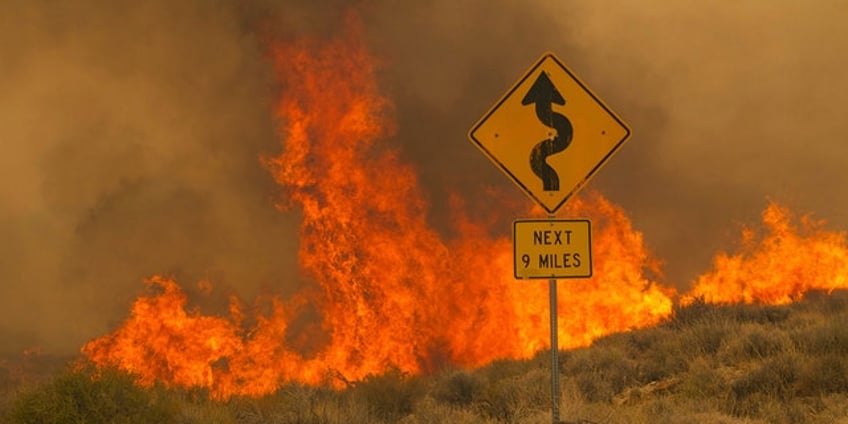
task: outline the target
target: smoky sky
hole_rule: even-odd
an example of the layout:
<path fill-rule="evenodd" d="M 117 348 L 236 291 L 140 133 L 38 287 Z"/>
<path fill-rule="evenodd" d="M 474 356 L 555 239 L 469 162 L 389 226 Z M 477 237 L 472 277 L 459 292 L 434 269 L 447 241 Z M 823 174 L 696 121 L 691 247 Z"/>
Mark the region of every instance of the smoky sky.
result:
<path fill-rule="evenodd" d="M 281 212 L 273 206 L 281 193 L 259 159 L 281 151 L 272 105 L 279 94 L 267 55 L 267 39 L 336 36 L 343 15 L 353 9 L 360 15 L 371 52 L 380 59 L 379 86 L 394 103 L 397 131 L 391 140 L 418 172 L 435 228 L 449 228 L 448 195 L 455 192 L 484 214 L 492 188 L 531 202 L 466 139 L 468 129 L 544 51 L 552 51 L 633 128 L 633 136 L 588 185 L 624 207 L 665 269 L 664 283 L 684 290 L 693 278 L 707 269 L 716 250 L 731 249 L 741 225 L 754 223 L 769 198 L 828 221 L 831 229 L 848 227 L 845 175 L 848 86 L 844 55 L 848 47 L 848 3 L 837 1 L 578 1 L 298 1 L 66 2 L 14 0 L 0 4 L 0 320 L 0 351 L 14 352 L 33 345 L 55 352 L 75 352 L 84 341 L 108 332 L 126 316 L 131 300 L 145 290 L 141 279 L 156 273 L 175 276 L 191 292 L 199 279 L 248 300 L 267 290 L 288 295 L 305 284 L 297 268 L 298 211 Z"/>

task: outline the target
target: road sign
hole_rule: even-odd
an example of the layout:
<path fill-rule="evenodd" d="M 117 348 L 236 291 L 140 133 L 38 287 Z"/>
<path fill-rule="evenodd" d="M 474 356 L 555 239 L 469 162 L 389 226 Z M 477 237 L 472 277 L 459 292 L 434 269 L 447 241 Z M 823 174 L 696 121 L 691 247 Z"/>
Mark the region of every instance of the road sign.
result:
<path fill-rule="evenodd" d="M 514 258 L 514 268 L 515 278 L 523 279 L 575 278 L 588 278 L 592 276 L 591 235 L 590 220 L 549 220 L 516 220 L 513 224 Z"/>
<path fill-rule="evenodd" d="M 630 135 L 629 127 L 616 115 L 552 53 L 546 53 L 514 85 L 474 126 L 468 137 L 503 171 L 550 214 L 554 213 L 595 174 Z"/>

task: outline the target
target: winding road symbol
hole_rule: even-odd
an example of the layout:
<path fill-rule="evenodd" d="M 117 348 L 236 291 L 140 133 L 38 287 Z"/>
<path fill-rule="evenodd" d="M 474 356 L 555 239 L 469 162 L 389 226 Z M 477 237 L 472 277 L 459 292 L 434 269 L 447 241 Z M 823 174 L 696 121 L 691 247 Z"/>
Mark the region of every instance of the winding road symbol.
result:
<path fill-rule="evenodd" d="M 551 137 L 540 142 L 533 147 L 530 158 L 531 169 L 542 181 L 544 191 L 559 191 L 560 187 L 559 177 L 555 169 L 548 164 L 546 160 L 550 156 L 564 151 L 570 145 L 573 134 L 573 129 L 571 123 L 564 115 L 553 112 L 552 104 L 565 105 L 565 100 L 548 77 L 547 73 L 541 72 L 534 83 L 521 102 L 524 105 L 535 104 L 535 112 L 537 117 L 542 124 L 556 130 L 556 134 Z"/>
<path fill-rule="evenodd" d="M 550 214 L 555 214 L 563 204 L 583 187 L 621 146 L 630 135 L 630 128 L 611 110 L 568 68 L 552 53 L 544 53 L 469 131 L 468 137 L 490 160 L 526 193 Z"/>

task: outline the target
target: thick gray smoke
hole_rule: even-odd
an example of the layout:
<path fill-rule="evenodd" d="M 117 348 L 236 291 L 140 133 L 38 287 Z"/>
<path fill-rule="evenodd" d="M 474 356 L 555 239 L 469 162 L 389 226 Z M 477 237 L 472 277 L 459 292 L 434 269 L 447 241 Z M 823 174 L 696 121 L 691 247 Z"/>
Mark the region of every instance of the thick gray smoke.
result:
<path fill-rule="evenodd" d="M 397 140 L 406 158 L 415 163 L 432 205 L 435 225 L 445 224 L 448 192 L 456 192 L 484 209 L 489 186 L 524 196 L 466 140 L 466 131 L 543 51 L 553 51 L 633 127 L 634 136 L 589 185 L 626 208 L 658 257 L 664 260 L 668 283 L 685 288 L 691 278 L 709 267 L 711 254 L 734 240 L 739 223 L 752 222 L 769 197 L 829 220 L 836 229 L 848 226 L 842 181 L 848 122 L 842 116 L 848 92 L 843 53 L 848 50 L 848 5 L 843 2 L 698 2 L 527 1 L 331 2 L 155 1 L 120 5 L 106 1 L 59 2 L 11 0 L 0 6 L 0 352 L 13 352 L 37 345 L 47 351 L 73 352 L 87 339 L 106 333 L 125 317 L 131 300 L 144 290 L 140 280 L 154 273 L 173 275 L 186 286 L 203 278 L 248 300 L 265 289 L 289 294 L 303 284 L 296 269 L 298 214 L 274 209 L 278 189 L 258 158 L 280 151 L 272 110 L 277 91 L 263 41 L 281 34 L 333 35 L 348 8 L 359 9 L 373 53 L 382 59 L 381 86 L 396 104 Z"/>

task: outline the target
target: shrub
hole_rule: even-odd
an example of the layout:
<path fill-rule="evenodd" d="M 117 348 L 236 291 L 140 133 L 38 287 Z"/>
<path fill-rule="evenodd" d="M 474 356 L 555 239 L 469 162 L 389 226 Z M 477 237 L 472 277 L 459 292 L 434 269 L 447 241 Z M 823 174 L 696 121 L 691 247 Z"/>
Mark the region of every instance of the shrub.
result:
<path fill-rule="evenodd" d="M 797 309 L 802 310 L 811 310 L 817 313 L 824 313 L 831 316 L 835 314 L 845 312 L 848 307 L 848 291 L 844 290 L 825 291 L 821 290 L 811 290 L 804 294 L 803 302 L 797 305 Z"/>
<path fill-rule="evenodd" d="M 628 358 L 621 350 L 609 348 L 605 349 L 589 348 L 576 353 L 566 365 L 563 373 L 574 378 L 585 399 L 591 402 L 600 401 L 610 401 L 612 397 L 621 392 L 629 386 L 640 383 L 639 378 L 639 371 L 637 362 Z"/>
<path fill-rule="evenodd" d="M 687 306 L 675 306 L 672 313 L 672 317 L 667 325 L 677 329 L 707 322 L 709 323 L 719 321 L 724 322 L 774 324 L 787 320 L 791 311 L 787 306 L 776 306 L 756 304 L 741 304 L 719 305 L 709 304 L 699 297 Z"/>
<path fill-rule="evenodd" d="M 229 410 L 234 410 L 240 424 L 292 423 L 305 424 L 318 424 L 331 422 L 330 417 L 337 415 L 339 409 L 346 409 L 351 415 L 355 412 L 346 405 L 342 405 L 344 397 L 344 392 L 338 392 L 332 389 L 311 387 L 297 384 L 289 384 L 280 388 L 273 394 L 258 398 L 249 397 L 233 399 L 228 404 Z"/>
<path fill-rule="evenodd" d="M 824 325 L 793 332 L 792 337 L 797 347 L 802 351 L 813 355 L 834 354 L 848 355 L 848 321 L 843 316 L 838 319 L 828 320 Z"/>
<path fill-rule="evenodd" d="M 474 408 L 484 416 L 499 422 L 510 423 L 516 422 L 528 409 L 528 400 L 517 378 L 506 378 L 488 384 L 482 391 L 480 396 L 473 404 Z"/>
<path fill-rule="evenodd" d="M 440 403 L 428 396 L 424 398 L 416 404 L 413 414 L 406 417 L 399 422 L 402 424 L 442 424 L 446 423 L 457 424 L 470 424 L 480 422 L 475 415 L 469 411 L 465 410 L 460 410 Z"/>
<path fill-rule="evenodd" d="M 797 384 L 797 390 L 799 395 L 806 396 L 810 396 L 842 392 L 848 392 L 848 358 L 842 355 L 833 353 L 831 353 L 806 361 L 801 367 L 798 375 Z"/>
<path fill-rule="evenodd" d="M 500 361 L 474 374 L 476 376 L 483 375 L 478 380 L 481 384 L 472 404 L 472 408 L 484 417 L 500 422 L 524 422 L 528 417 L 550 408 L 551 396 L 550 351 L 538 355 L 529 362 L 513 361 Z M 566 358 L 573 356 L 568 352 L 562 352 Z"/>
<path fill-rule="evenodd" d="M 760 325 L 754 324 L 745 324 L 734 337 L 726 341 L 727 348 L 722 350 L 720 356 L 723 363 L 728 364 L 737 364 L 751 360 L 759 360 L 767 358 L 788 350 L 792 348 L 793 344 L 791 340 L 785 332 L 772 329 L 768 329 Z"/>
<path fill-rule="evenodd" d="M 755 416 L 759 414 L 762 405 L 771 401 L 785 401 L 791 398 L 794 394 L 793 386 L 798 377 L 799 372 L 798 367 L 799 355 L 784 353 L 761 363 L 759 367 L 752 370 L 731 384 L 731 393 L 733 397 L 731 405 L 731 412 L 739 416 Z"/>
<path fill-rule="evenodd" d="M 10 419 L 11 423 L 30 424 L 108 423 L 141 424 L 174 422 L 176 414 L 176 405 L 166 397 L 161 389 L 147 389 L 136 386 L 133 377 L 125 373 L 112 369 L 105 369 L 95 372 L 87 369 L 67 371 L 48 382 L 23 391 L 13 402 Z"/>
<path fill-rule="evenodd" d="M 489 383 L 495 382 L 502 379 L 508 379 L 517 376 L 522 375 L 528 371 L 528 362 L 502 359 L 493 362 L 484 368 L 475 372 L 475 374 L 480 375 L 483 380 Z M 542 363 L 546 365 L 550 363 L 550 350 L 538 353 L 532 361 Z M 561 355 L 568 352 L 559 352 Z M 562 361 L 562 356 L 559 357 Z"/>
<path fill-rule="evenodd" d="M 681 343 L 685 351 L 686 356 L 693 357 L 704 355 L 712 355 L 718 352 L 719 349 L 726 338 L 733 333 L 735 324 L 730 324 L 715 322 L 710 323 L 700 323 L 684 330 L 681 336 Z"/>
<path fill-rule="evenodd" d="M 381 375 L 367 377 L 364 381 L 357 384 L 351 390 L 351 394 L 356 401 L 363 403 L 370 414 L 379 419 L 394 422 L 413 412 L 415 401 L 424 395 L 424 388 L 420 381 L 410 377 L 395 369 Z"/>
<path fill-rule="evenodd" d="M 736 304 L 723 306 L 733 317 L 736 322 L 743 323 L 772 324 L 777 324 L 786 321 L 789 317 L 791 312 L 789 306 L 778 306 L 755 304 Z"/>
<path fill-rule="evenodd" d="M 698 358 L 690 363 L 688 372 L 683 376 L 680 390 L 687 398 L 694 399 L 713 399 L 721 397 L 727 390 L 727 383 L 718 369 L 714 368 L 706 359 Z"/>
<path fill-rule="evenodd" d="M 676 329 L 684 328 L 700 322 L 716 313 L 717 307 L 711 304 L 707 304 L 703 298 L 696 298 L 690 305 L 682 306 L 676 303 L 673 307 L 671 318 L 666 325 Z"/>
<path fill-rule="evenodd" d="M 475 398 L 479 396 L 481 390 L 484 384 L 477 376 L 466 371 L 454 371 L 438 381 L 436 386 L 433 390 L 433 398 L 439 401 L 457 406 L 469 406 Z"/>
<path fill-rule="evenodd" d="M 643 384 L 664 379 L 671 375 L 686 369 L 686 358 L 681 347 L 679 331 L 673 330 L 667 326 L 659 326 L 609 335 L 594 342 L 591 348 L 596 351 L 619 351 L 626 357 L 635 372 L 630 377 L 629 385 L 634 381 Z"/>
<path fill-rule="evenodd" d="M 666 327 L 655 327 L 620 333 L 631 357 L 641 356 L 656 350 L 659 346 L 663 346 L 676 337 L 675 332 Z M 595 345 L 600 347 L 601 345 L 597 343 Z"/>

